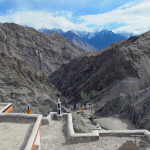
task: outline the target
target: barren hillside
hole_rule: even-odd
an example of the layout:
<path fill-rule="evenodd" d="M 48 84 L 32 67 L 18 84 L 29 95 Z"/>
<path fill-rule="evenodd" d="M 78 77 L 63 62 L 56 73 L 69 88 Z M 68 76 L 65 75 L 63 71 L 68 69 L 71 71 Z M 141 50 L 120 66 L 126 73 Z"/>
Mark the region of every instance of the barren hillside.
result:
<path fill-rule="evenodd" d="M 3 23 L 5 24 L 0 24 L 0 51 L 1 51 L 9 55 L 25 61 L 29 64 L 36 68 L 41 70 L 48 74 L 50 74 L 61 66 L 62 64 L 67 63 L 71 60 L 77 57 L 83 53 L 84 53 L 84 50 L 82 50 L 76 47 L 69 42 L 64 38 L 61 36 L 57 34 L 46 34 L 38 32 L 34 29 L 33 28 L 25 27 L 12 23 Z"/>

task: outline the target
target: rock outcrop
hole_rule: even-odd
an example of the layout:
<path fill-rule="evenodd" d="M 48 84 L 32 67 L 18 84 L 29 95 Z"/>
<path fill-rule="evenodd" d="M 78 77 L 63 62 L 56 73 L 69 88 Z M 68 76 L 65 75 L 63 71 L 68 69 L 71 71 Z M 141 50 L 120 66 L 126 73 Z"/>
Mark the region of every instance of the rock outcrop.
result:
<path fill-rule="evenodd" d="M 105 116 L 109 116 L 115 114 L 127 113 L 125 114 L 130 117 L 131 121 L 135 124 L 137 128 L 145 129 L 150 130 L 150 88 L 147 88 L 140 91 L 135 92 L 131 94 L 127 95 L 120 96 L 113 99 L 109 101 L 101 108 L 95 113 L 98 115 Z"/>

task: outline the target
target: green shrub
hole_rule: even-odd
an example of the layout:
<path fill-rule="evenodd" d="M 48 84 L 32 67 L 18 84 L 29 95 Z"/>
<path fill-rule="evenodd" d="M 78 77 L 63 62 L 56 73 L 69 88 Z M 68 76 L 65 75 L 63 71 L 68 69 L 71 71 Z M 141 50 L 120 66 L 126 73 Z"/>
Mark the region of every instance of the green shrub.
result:
<path fill-rule="evenodd" d="M 93 116 L 90 116 L 89 119 L 91 121 L 93 121 L 94 117 L 93 119 Z"/>

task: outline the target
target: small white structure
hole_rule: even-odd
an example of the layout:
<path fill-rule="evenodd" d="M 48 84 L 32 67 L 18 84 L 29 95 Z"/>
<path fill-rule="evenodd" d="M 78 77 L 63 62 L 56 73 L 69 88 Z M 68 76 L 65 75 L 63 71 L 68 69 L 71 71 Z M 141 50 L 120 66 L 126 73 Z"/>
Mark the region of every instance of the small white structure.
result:
<path fill-rule="evenodd" d="M 95 129 L 96 130 L 101 130 L 102 129 L 99 124 L 100 123 L 97 123 Z"/>

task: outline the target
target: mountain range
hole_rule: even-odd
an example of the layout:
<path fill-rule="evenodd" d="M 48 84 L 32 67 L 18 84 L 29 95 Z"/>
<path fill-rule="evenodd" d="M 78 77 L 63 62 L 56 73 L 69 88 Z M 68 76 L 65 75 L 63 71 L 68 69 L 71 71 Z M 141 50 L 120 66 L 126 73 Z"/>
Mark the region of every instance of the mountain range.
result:
<path fill-rule="evenodd" d="M 95 115 L 100 116 L 106 116 L 116 114 L 123 114 L 125 116 L 129 116 L 132 121 L 138 128 L 142 128 L 150 130 L 150 121 L 149 117 L 150 111 L 150 101 L 149 103 L 150 95 L 150 49 L 150 32 L 147 32 L 141 35 L 130 37 L 129 39 L 114 43 L 102 50 L 93 51 L 87 52 L 75 46 L 63 37 L 54 32 L 53 34 L 39 32 L 32 28 L 26 27 L 11 23 L 0 24 L 0 102 L 11 102 L 15 108 L 15 112 L 25 112 L 28 104 L 31 104 L 33 112 L 46 115 L 51 111 L 56 111 L 57 94 L 60 95 L 65 104 L 76 104 L 81 102 L 81 92 L 82 90 L 86 92 L 88 96 L 86 102 L 90 101 L 90 91 L 95 90 L 94 98 L 93 102 L 94 106 Z M 91 33 L 90 38 L 95 37 Z M 80 32 L 82 36 L 85 34 Z"/>
<path fill-rule="evenodd" d="M 91 32 L 71 31 L 64 32 L 60 29 L 40 29 L 37 31 L 45 33 L 56 33 L 63 36 L 64 37 L 73 44 L 82 49 L 87 50 L 85 51 L 98 50 L 103 49 L 107 47 L 111 44 L 115 42 L 121 41 L 133 36 L 133 34 L 129 33 L 116 34 L 110 30 L 104 29 L 99 32 L 89 33 Z"/>

